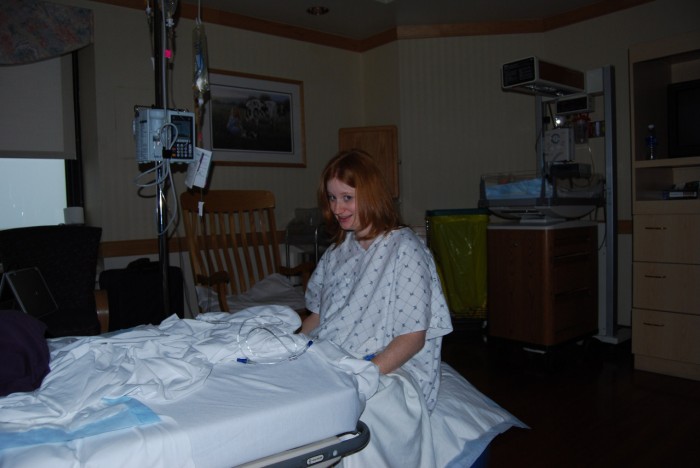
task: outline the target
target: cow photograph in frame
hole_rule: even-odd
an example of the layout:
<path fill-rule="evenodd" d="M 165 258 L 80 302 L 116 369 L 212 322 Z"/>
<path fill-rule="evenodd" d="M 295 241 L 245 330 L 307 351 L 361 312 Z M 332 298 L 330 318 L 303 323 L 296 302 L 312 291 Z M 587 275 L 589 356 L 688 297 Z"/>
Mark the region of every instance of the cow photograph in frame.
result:
<path fill-rule="evenodd" d="M 302 167 L 306 167 L 303 97 L 303 82 L 294 80 L 220 70 L 209 70 L 210 100 L 205 106 L 202 127 L 204 146 L 212 149 L 214 163 L 218 165 Z"/>

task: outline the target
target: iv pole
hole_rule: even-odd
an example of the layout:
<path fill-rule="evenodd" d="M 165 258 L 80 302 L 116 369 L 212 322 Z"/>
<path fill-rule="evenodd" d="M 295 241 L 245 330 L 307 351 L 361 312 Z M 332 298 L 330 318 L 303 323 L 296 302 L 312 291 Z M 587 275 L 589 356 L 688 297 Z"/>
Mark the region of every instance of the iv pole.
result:
<path fill-rule="evenodd" d="M 156 182 L 156 214 L 158 226 L 159 265 L 161 274 L 163 307 L 163 311 L 168 314 L 170 310 L 169 274 L 169 262 L 167 224 L 168 209 L 164 186 L 167 182 L 167 178 L 164 178 L 163 167 L 166 161 L 157 166 Z M 165 12 L 161 5 L 163 0 L 156 0 L 153 6 L 153 24 L 155 83 L 155 108 L 167 109 L 167 91 L 165 57 L 164 50 L 166 42 L 165 19 Z"/>

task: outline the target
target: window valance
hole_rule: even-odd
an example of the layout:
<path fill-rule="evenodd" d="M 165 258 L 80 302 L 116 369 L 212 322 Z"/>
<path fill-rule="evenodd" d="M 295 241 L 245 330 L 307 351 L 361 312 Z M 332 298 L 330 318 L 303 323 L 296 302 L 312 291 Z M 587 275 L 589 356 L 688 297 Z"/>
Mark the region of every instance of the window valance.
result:
<path fill-rule="evenodd" d="M 36 0 L 1 0 L 0 5 L 0 65 L 9 65 L 26 64 L 64 55 L 88 45 L 93 41 L 93 12 L 88 9 Z"/>

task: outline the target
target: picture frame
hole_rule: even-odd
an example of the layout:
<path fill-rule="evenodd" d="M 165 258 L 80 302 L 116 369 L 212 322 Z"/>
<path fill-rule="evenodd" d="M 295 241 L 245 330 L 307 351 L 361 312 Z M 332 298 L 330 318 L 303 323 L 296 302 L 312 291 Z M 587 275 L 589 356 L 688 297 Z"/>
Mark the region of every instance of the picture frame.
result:
<path fill-rule="evenodd" d="M 211 150 L 214 164 L 223 165 L 252 166 L 306 167 L 305 131 L 303 101 L 303 81 L 221 70 L 209 70 L 210 98 L 203 108 L 202 133 L 204 147 Z"/>

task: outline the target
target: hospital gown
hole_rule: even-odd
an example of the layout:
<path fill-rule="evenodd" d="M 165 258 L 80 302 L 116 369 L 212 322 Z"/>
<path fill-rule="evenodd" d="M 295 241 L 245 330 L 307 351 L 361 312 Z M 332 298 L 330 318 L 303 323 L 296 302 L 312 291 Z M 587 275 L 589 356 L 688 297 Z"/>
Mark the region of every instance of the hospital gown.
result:
<path fill-rule="evenodd" d="M 411 376 L 422 391 L 429 411 L 434 407 L 439 387 L 440 358 L 442 337 L 452 331 L 450 316 L 431 253 L 420 239 L 408 228 L 401 228 L 376 238 L 367 250 L 363 249 L 350 231 L 342 244 L 329 249 L 320 260 L 309 282 L 306 295 L 307 308 L 312 312 L 320 314 L 320 324 L 311 334 L 314 338 L 332 341 L 352 355 L 359 358 L 379 353 L 397 336 L 423 330 L 427 331 L 425 347 L 401 367 Z"/>

